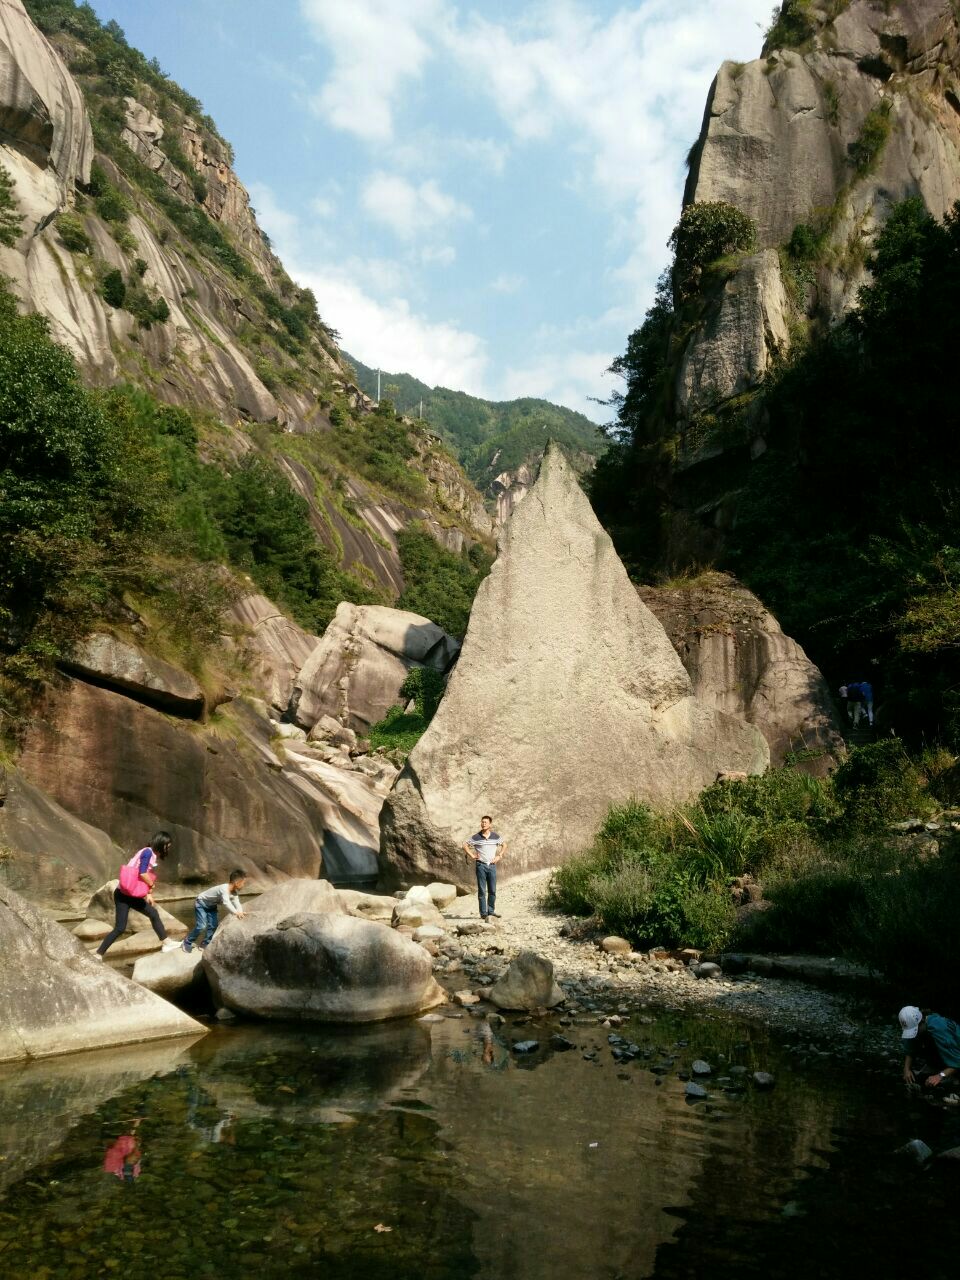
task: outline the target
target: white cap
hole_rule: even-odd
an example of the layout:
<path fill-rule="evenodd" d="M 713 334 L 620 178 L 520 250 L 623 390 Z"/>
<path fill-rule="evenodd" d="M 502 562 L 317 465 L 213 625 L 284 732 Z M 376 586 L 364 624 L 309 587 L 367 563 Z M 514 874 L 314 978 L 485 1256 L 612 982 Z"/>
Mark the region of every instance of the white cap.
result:
<path fill-rule="evenodd" d="M 922 1010 L 915 1006 L 905 1006 L 899 1012 L 899 1021 L 902 1031 L 902 1040 L 910 1040 L 916 1037 L 923 1018 Z"/>

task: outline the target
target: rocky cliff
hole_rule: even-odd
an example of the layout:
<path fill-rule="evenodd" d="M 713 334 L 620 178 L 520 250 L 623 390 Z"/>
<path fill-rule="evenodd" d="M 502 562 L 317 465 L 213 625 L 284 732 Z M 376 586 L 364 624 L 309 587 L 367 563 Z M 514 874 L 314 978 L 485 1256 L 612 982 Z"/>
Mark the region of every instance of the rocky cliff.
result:
<path fill-rule="evenodd" d="M 312 294 L 292 282 L 258 225 L 247 192 L 231 166 L 231 150 L 195 101 L 83 8 L 0 0 L 0 161 L 12 175 L 23 232 L 16 246 L 0 249 L 0 272 L 8 276 L 23 307 L 47 316 L 53 336 L 73 353 L 90 381 L 101 385 L 124 381 L 145 388 L 161 400 L 208 414 L 212 449 L 229 459 L 263 448 L 283 460 L 293 483 L 311 505 L 316 532 L 346 568 L 394 595 L 403 587 L 395 533 L 413 520 L 423 520 L 446 546 L 489 538 L 491 525 L 476 491 L 439 441 L 407 422 L 409 485 L 361 464 L 344 438 L 351 424 L 367 421 L 373 405 L 356 386 Z"/>
<path fill-rule="evenodd" d="M 641 601 L 609 539 L 599 525 L 564 453 L 550 444 L 535 485 L 517 507 L 500 538 L 498 559 L 478 591 L 463 648 L 437 713 L 387 797 L 381 813 L 381 876 L 386 883 L 439 879 L 467 883 L 467 862 L 460 846 L 484 811 L 493 814 L 510 846 L 502 871 L 507 877 L 554 864 L 587 847 L 610 805 L 636 796 L 658 807 L 689 800 L 724 771 L 762 772 L 769 762 L 769 747 L 755 727 L 695 697 L 690 680 L 660 623 Z"/>
<path fill-rule="evenodd" d="M 942 217 L 960 197 L 960 37 L 957 7 L 949 0 L 913 0 L 899 5 L 869 0 L 832 0 L 824 4 L 787 0 L 768 35 L 761 57 L 747 64 L 724 62 L 710 90 L 701 133 L 691 152 L 685 203 L 725 201 L 756 220 L 756 250 L 727 263 L 723 280 L 697 318 L 676 368 L 676 413 L 685 426 L 686 454 L 692 455 L 705 444 L 694 419 L 755 388 L 771 366 L 808 327 L 832 324 L 856 299 L 876 233 L 895 203 L 918 194 L 934 216 Z"/>

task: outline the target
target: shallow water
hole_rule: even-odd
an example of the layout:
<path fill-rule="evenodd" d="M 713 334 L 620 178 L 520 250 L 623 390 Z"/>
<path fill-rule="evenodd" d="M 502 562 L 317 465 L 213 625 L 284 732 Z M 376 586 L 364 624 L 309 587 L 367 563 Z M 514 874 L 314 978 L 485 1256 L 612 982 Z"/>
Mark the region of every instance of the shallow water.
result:
<path fill-rule="evenodd" d="M 960 1144 L 943 1115 L 905 1097 L 896 1077 L 804 1052 L 738 1022 L 645 1011 L 618 1031 L 650 1055 L 623 1066 L 612 1061 L 605 1028 L 593 1024 L 561 1028 L 579 1047 L 563 1054 L 548 1047 L 554 1021 L 490 1028 L 468 1015 L 346 1031 L 270 1026 L 218 1026 L 206 1039 L 57 1060 L 0 1073 L 0 1275 L 35 1279 L 134 1274 L 167 1276 L 482 1277 L 509 1279 L 684 1277 L 885 1277 L 916 1270 L 928 1280 L 956 1275 L 960 1231 L 954 1222 L 958 1180 L 950 1167 L 924 1173 L 891 1157 L 894 1149 L 916 1135 L 938 1148 Z M 713 1064 L 709 1101 L 689 1105 L 677 1074 L 699 1056 Z M 725 1073 L 732 1064 L 774 1072 L 775 1090 L 728 1093 L 744 1077 Z M 512 1051 L 513 1041 L 533 1038 L 541 1048 L 522 1058 Z"/>

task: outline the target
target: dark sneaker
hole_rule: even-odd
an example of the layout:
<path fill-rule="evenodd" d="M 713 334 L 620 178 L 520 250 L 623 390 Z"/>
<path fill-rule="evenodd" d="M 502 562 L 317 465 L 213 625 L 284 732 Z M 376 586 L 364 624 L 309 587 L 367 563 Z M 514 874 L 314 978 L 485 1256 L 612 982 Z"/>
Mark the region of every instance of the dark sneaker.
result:
<path fill-rule="evenodd" d="M 188 954 L 192 952 L 193 947 L 184 940 L 180 945 L 182 950 Z"/>
<path fill-rule="evenodd" d="M 497 919 L 501 918 L 500 914 L 494 911 L 490 911 L 488 915 L 492 918 L 497 918 Z"/>

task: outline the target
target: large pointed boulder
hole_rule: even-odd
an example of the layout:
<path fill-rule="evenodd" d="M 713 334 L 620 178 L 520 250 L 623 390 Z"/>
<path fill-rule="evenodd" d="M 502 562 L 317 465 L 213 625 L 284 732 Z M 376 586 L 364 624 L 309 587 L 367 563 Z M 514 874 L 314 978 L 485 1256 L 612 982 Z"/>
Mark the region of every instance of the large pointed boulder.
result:
<path fill-rule="evenodd" d="M 640 600 L 607 534 L 603 531 L 562 452 L 551 445 L 535 485 L 514 512 L 500 539 L 498 559 L 477 593 L 461 655 L 434 720 L 409 757 L 381 811 L 381 876 L 386 883 L 443 879 L 465 884 L 471 868 L 460 846 L 486 812 L 509 845 L 500 873 L 509 876 L 552 865 L 587 846 L 610 805 L 634 797 L 660 807 L 692 799 L 722 771 L 762 772 L 770 760 L 767 745 L 757 729 L 694 698 L 688 676 L 661 624 Z"/>

